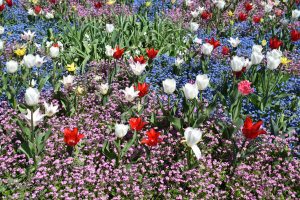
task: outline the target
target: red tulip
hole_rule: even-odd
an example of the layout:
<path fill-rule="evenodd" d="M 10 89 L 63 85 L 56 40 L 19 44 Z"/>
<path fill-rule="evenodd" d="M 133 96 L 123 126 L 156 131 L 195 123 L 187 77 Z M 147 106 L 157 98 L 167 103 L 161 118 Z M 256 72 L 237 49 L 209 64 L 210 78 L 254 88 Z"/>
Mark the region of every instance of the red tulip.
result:
<path fill-rule="evenodd" d="M 214 46 L 214 49 L 221 45 L 220 42 L 221 41 L 216 40 L 213 38 L 209 39 L 211 40 L 206 39 L 206 42 Z"/>
<path fill-rule="evenodd" d="M 135 90 L 138 90 L 139 92 L 139 97 L 143 97 L 148 93 L 149 85 L 146 83 L 138 83 L 138 84 L 137 88 L 136 86 L 134 86 Z"/>
<path fill-rule="evenodd" d="M 56 4 L 56 0 L 49 0 L 50 3 L 55 4 Z"/>
<path fill-rule="evenodd" d="M 260 23 L 261 19 L 261 17 L 259 16 L 253 16 L 253 22 L 258 23 Z"/>
<path fill-rule="evenodd" d="M 223 56 L 224 55 L 228 55 L 230 52 L 229 48 L 227 46 L 223 46 L 222 51 Z"/>
<path fill-rule="evenodd" d="M 240 21 L 244 21 L 247 20 L 248 15 L 242 12 L 240 12 L 238 18 Z"/>
<path fill-rule="evenodd" d="M 140 64 L 144 64 L 148 61 L 143 57 L 145 56 L 136 56 L 135 58 L 134 56 L 134 60 L 137 64 L 138 61 Z"/>
<path fill-rule="evenodd" d="M 260 128 L 263 123 L 262 119 L 261 121 L 260 119 L 257 123 L 253 124 L 252 119 L 248 116 L 247 116 L 245 121 L 244 124 L 242 131 L 244 135 L 247 139 L 255 139 L 258 135 L 267 133 L 265 132 L 267 131 L 260 129 Z"/>
<path fill-rule="evenodd" d="M 246 11 L 248 12 L 252 10 L 253 8 L 253 7 L 252 3 L 246 2 L 244 5 Z"/>
<path fill-rule="evenodd" d="M 278 37 L 274 37 L 269 40 L 271 50 L 272 49 L 278 49 L 283 43 L 278 39 L 276 38 Z"/>
<path fill-rule="evenodd" d="M 115 51 L 113 55 L 114 58 L 116 59 L 120 59 L 122 56 L 124 52 L 124 49 L 120 49 L 119 46 L 117 46 Z"/>
<path fill-rule="evenodd" d="M 94 5 L 95 8 L 98 9 L 102 7 L 102 3 L 100 2 L 95 2 Z"/>
<path fill-rule="evenodd" d="M 210 18 L 212 14 L 207 11 L 203 11 L 201 14 L 201 18 L 205 20 L 209 19 Z"/>
<path fill-rule="evenodd" d="M 65 128 L 64 131 L 64 141 L 68 146 L 72 146 L 73 148 L 83 137 L 84 139 L 84 134 L 79 134 L 78 132 L 78 128 L 75 128 L 72 130 L 68 128 Z"/>
<path fill-rule="evenodd" d="M 42 8 L 39 6 L 35 6 L 34 9 L 35 14 L 37 15 L 41 12 Z"/>
<path fill-rule="evenodd" d="M 245 71 L 246 73 L 246 67 L 243 67 L 241 71 L 236 71 L 238 72 L 234 71 L 233 70 L 233 75 L 238 78 L 240 78 Z"/>
<path fill-rule="evenodd" d="M 140 117 L 138 118 L 131 118 L 129 121 L 130 126 L 132 130 L 139 131 L 141 131 L 143 128 L 147 123 L 148 122 L 143 122 L 141 118 Z"/>
<path fill-rule="evenodd" d="M 291 40 L 294 42 L 298 41 L 300 38 L 300 32 L 294 29 L 295 30 L 293 30 L 290 32 Z"/>
<path fill-rule="evenodd" d="M 7 5 L 10 7 L 12 7 L 13 3 L 12 0 L 6 0 Z"/>
<path fill-rule="evenodd" d="M 159 51 L 160 50 L 156 50 L 153 48 L 149 49 L 146 49 L 146 52 L 149 58 L 150 59 L 154 59 L 157 55 Z"/>
<path fill-rule="evenodd" d="M 57 43 L 53 43 L 52 46 L 55 47 L 59 47 L 59 44 Z"/>
<path fill-rule="evenodd" d="M 0 7 L 0 12 L 4 10 L 5 8 L 5 4 L 2 4 Z"/>
<path fill-rule="evenodd" d="M 146 138 L 142 139 L 141 143 L 144 144 L 148 145 L 149 146 L 155 146 L 162 141 L 159 137 L 160 135 L 160 133 L 155 131 L 153 128 L 151 129 L 149 129 L 151 130 L 147 132 L 147 134 L 148 138 Z"/>

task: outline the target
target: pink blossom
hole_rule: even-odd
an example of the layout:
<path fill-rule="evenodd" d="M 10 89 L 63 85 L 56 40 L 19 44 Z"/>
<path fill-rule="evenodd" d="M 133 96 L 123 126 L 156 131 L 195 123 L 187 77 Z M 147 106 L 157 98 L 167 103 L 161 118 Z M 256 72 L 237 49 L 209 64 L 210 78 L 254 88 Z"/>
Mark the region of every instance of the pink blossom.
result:
<path fill-rule="evenodd" d="M 238 83 L 238 91 L 243 95 L 249 95 L 249 94 L 254 92 L 254 90 L 255 89 L 251 88 L 251 84 L 253 84 L 247 80 L 245 80 Z"/>

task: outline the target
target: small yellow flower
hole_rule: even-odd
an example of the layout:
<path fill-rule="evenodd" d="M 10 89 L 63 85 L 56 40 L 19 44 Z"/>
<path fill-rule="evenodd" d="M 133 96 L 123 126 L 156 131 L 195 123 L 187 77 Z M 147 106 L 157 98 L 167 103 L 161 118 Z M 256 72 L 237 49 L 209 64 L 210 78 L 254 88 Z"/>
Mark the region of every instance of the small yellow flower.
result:
<path fill-rule="evenodd" d="M 25 55 L 26 51 L 26 48 L 24 47 L 20 48 L 19 48 L 14 51 L 15 54 L 20 57 Z"/>
<path fill-rule="evenodd" d="M 76 69 L 74 61 L 72 64 L 68 64 L 66 67 L 68 72 L 74 72 Z"/>
<path fill-rule="evenodd" d="M 176 0 L 171 0 L 171 3 L 174 4 L 176 3 Z"/>
<path fill-rule="evenodd" d="M 150 7 L 152 5 L 151 1 L 147 1 L 145 4 L 146 7 Z"/>
<path fill-rule="evenodd" d="M 262 17 L 260 20 L 260 23 L 263 23 L 264 21 L 264 19 Z"/>
<path fill-rule="evenodd" d="M 30 1 L 34 4 L 37 4 L 38 2 L 38 0 L 32 0 Z"/>
<path fill-rule="evenodd" d="M 233 17 L 234 15 L 234 13 L 230 10 L 229 12 L 228 10 L 228 15 L 229 17 Z"/>
<path fill-rule="evenodd" d="M 287 65 L 291 62 L 293 61 L 291 60 L 290 60 L 286 57 L 282 57 L 281 60 L 281 64 L 286 65 Z"/>
<path fill-rule="evenodd" d="M 72 7 L 72 10 L 77 11 L 77 8 L 74 4 Z"/>
<path fill-rule="evenodd" d="M 233 25 L 234 25 L 234 21 L 232 20 L 230 20 L 230 24 Z"/>
<path fill-rule="evenodd" d="M 105 4 L 110 5 L 111 5 L 115 4 L 116 0 L 110 0 Z"/>
<path fill-rule="evenodd" d="M 76 93 L 79 95 L 82 95 L 84 92 L 84 88 L 80 86 L 79 85 L 76 89 Z"/>
<path fill-rule="evenodd" d="M 266 46 L 267 44 L 267 42 L 264 38 L 264 40 L 262 40 L 261 44 L 263 45 L 261 46 Z"/>

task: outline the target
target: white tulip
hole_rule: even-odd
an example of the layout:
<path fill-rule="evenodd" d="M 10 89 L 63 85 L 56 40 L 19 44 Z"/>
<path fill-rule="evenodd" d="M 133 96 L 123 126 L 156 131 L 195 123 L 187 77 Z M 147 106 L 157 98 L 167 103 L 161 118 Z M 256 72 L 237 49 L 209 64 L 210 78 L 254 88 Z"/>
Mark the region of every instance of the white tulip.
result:
<path fill-rule="evenodd" d="M 45 62 L 44 57 L 40 57 L 40 55 L 36 55 L 35 58 L 35 63 L 36 67 L 41 67 L 46 61 Z"/>
<path fill-rule="evenodd" d="M 23 57 L 22 63 L 28 68 L 33 68 L 31 67 L 35 66 L 36 62 L 35 64 L 36 57 L 34 55 L 30 54 L 26 55 Z"/>
<path fill-rule="evenodd" d="M 59 47 L 57 47 L 51 46 L 49 50 L 50 50 L 50 56 L 53 58 L 57 58 L 59 55 L 60 51 Z"/>
<path fill-rule="evenodd" d="M 51 104 L 49 104 L 45 102 L 44 101 L 45 114 L 46 116 L 51 117 L 58 112 L 58 105 L 54 106 L 51 102 Z"/>
<path fill-rule="evenodd" d="M 18 69 L 18 62 L 13 60 L 9 60 L 11 61 L 6 62 L 6 66 L 8 74 L 9 73 L 15 73 Z"/>
<path fill-rule="evenodd" d="M 204 7 L 203 7 L 199 6 L 197 9 L 200 15 L 201 14 L 206 10 Z"/>
<path fill-rule="evenodd" d="M 130 102 L 132 102 L 137 96 L 138 98 L 139 91 L 135 91 L 134 87 L 132 85 L 129 89 L 129 87 L 124 88 L 126 89 L 121 91 L 124 93 L 125 97 L 126 100 Z"/>
<path fill-rule="evenodd" d="M 282 53 L 280 50 L 274 49 L 270 52 L 267 52 L 267 56 L 271 56 L 277 58 L 281 58 L 283 54 Z"/>
<path fill-rule="evenodd" d="M 234 39 L 235 38 L 230 37 L 230 40 L 227 41 L 231 44 L 232 47 L 236 48 L 240 43 L 241 42 L 238 37 Z"/>
<path fill-rule="evenodd" d="M 209 43 L 206 43 L 202 45 L 201 49 L 203 54 L 208 56 L 211 55 L 212 52 L 214 48 L 214 46 Z"/>
<path fill-rule="evenodd" d="M 53 12 L 47 12 L 45 15 L 46 19 L 53 19 L 54 17 L 54 16 Z"/>
<path fill-rule="evenodd" d="M 45 115 L 40 112 L 40 108 L 39 108 L 35 111 L 34 111 L 32 120 L 33 122 L 33 127 L 37 126 L 39 122 L 40 123 L 42 121 Z M 25 115 L 24 116 L 27 121 L 28 125 L 32 126 L 31 125 L 31 112 L 28 108 L 27 110 L 27 114 Z"/>
<path fill-rule="evenodd" d="M 106 95 L 109 89 L 109 87 L 108 83 L 104 84 L 101 84 L 99 88 L 100 92 L 102 95 Z"/>
<path fill-rule="evenodd" d="M 106 45 L 105 48 L 106 49 L 105 53 L 108 57 L 112 57 L 115 52 L 115 51 L 110 45 Z"/>
<path fill-rule="evenodd" d="M 3 34 L 5 30 L 6 29 L 2 26 L 0 26 L 0 34 Z"/>
<path fill-rule="evenodd" d="M 119 138 L 123 138 L 127 133 L 129 129 L 129 126 L 128 125 L 120 124 L 116 124 L 115 127 L 115 135 Z"/>
<path fill-rule="evenodd" d="M 30 87 L 34 87 L 36 84 L 36 82 L 33 78 L 30 82 L 29 80 L 29 85 Z"/>
<path fill-rule="evenodd" d="M 187 6 L 191 6 L 193 2 L 192 0 L 185 0 L 185 5 Z"/>
<path fill-rule="evenodd" d="M 106 32 L 111 33 L 114 31 L 114 25 L 112 24 L 106 24 Z"/>
<path fill-rule="evenodd" d="M 264 55 L 263 54 L 259 52 L 253 51 L 251 55 L 251 63 L 254 65 L 260 64 L 262 61 L 264 57 Z"/>
<path fill-rule="evenodd" d="M 208 74 L 205 74 L 201 75 L 197 75 L 196 80 L 197 85 L 199 90 L 204 90 L 208 87 L 210 79 L 207 75 Z"/>
<path fill-rule="evenodd" d="M 202 39 L 196 37 L 193 41 L 195 43 L 200 45 L 201 43 L 202 45 Z"/>
<path fill-rule="evenodd" d="M 66 76 L 63 76 L 63 80 L 61 80 L 61 81 L 66 89 L 68 89 L 72 87 L 73 86 L 75 77 L 71 75 L 67 75 L 69 76 L 64 77 Z"/>
<path fill-rule="evenodd" d="M 252 63 L 248 58 L 246 59 L 245 60 L 244 67 L 246 67 L 247 71 L 252 65 Z"/>
<path fill-rule="evenodd" d="M 264 48 L 260 45 L 253 45 L 252 50 L 252 52 L 256 52 L 261 53 L 263 49 Z"/>
<path fill-rule="evenodd" d="M 198 15 L 199 17 L 200 12 L 197 10 L 193 11 L 191 11 L 191 14 L 195 19 Z"/>
<path fill-rule="evenodd" d="M 221 10 L 225 7 L 226 2 L 222 0 L 214 0 L 214 2 L 212 3 L 216 4 L 216 7 Z"/>
<path fill-rule="evenodd" d="M 26 33 L 24 30 L 22 35 L 21 33 L 21 38 L 24 40 L 28 41 L 32 41 L 35 35 L 35 32 L 31 32 L 29 29 Z"/>
<path fill-rule="evenodd" d="M 282 52 L 278 50 L 275 49 L 270 52 L 267 52 L 267 68 L 271 70 L 277 69 L 280 64 L 281 64 L 281 60 Z"/>
<path fill-rule="evenodd" d="M 130 62 L 130 67 L 132 71 L 135 75 L 140 76 L 144 71 L 147 65 L 147 63 L 142 64 L 139 62 L 132 62 L 131 64 Z"/>
<path fill-rule="evenodd" d="M 233 56 L 233 57 L 230 64 L 233 71 L 238 72 L 242 70 L 242 69 L 245 65 L 245 58 L 236 56 Z"/>
<path fill-rule="evenodd" d="M 193 152 L 194 152 L 197 159 L 201 158 L 201 152 L 197 144 L 202 138 L 202 132 L 198 129 L 193 128 L 191 127 L 187 127 L 184 133 L 185 140 L 188 146 L 192 148 Z"/>
<path fill-rule="evenodd" d="M 197 98 L 199 92 L 198 89 L 197 85 L 195 84 L 186 83 L 184 87 L 183 86 L 183 91 L 186 99 L 193 99 Z"/>
<path fill-rule="evenodd" d="M 162 82 L 163 86 L 164 92 L 168 94 L 173 94 L 176 89 L 176 80 L 174 79 L 167 79 Z"/>
<path fill-rule="evenodd" d="M 175 59 L 175 66 L 179 67 L 184 61 L 184 60 L 178 57 L 178 58 Z"/>
<path fill-rule="evenodd" d="M 191 31 L 195 31 L 194 32 L 198 30 L 199 26 L 199 24 L 194 22 L 192 22 L 191 21 L 190 26 Z"/>
<path fill-rule="evenodd" d="M 273 7 L 273 5 L 271 4 L 265 4 L 264 9 L 265 12 L 268 13 L 272 11 Z"/>
<path fill-rule="evenodd" d="M 300 10 L 296 9 L 297 10 L 293 10 L 292 13 L 292 18 L 295 19 L 299 18 L 300 14 Z"/>
<path fill-rule="evenodd" d="M 29 8 L 27 12 L 28 14 L 28 15 L 32 16 L 36 16 L 36 15 L 33 9 L 31 8 Z"/>
<path fill-rule="evenodd" d="M 38 104 L 39 102 L 40 95 L 39 91 L 35 88 L 30 87 L 26 89 L 25 96 L 25 101 L 28 106 L 33 106 Z"/>

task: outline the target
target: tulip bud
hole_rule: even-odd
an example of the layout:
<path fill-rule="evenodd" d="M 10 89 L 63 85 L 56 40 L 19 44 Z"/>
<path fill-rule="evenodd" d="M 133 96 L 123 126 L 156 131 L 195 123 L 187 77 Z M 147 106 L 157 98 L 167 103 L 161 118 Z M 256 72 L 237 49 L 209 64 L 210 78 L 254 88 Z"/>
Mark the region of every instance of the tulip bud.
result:
<path fill-rule="evenodd" d="M 198 94 L 199 93 L 198 88 L 196 84 L 192 84 L 188 83 L 183 87 L 183 91 L 186 99 L 193 99 L 197 98 Z"/>
<path fill-rule="evenodd" d="M 300 14 L 300 10 L 296 10 L 298 9 L 292 11 L 292 18 L 295 19 L 299 18 Z"/>
<path fill-rule="evenodd" d="M 18 62 L 13 60 L 11 60 L 6 63 L 7 72 L 10 73 L 15 73 L 18 69 Z"/>
<path fill-rule="evenodd" d="M 190 26 L 191 31 L 195 32 L 196 31 L 198 30 L 199 26 L 200 25 L 194 22 L 192 22 L 191 21 Z"/>
<path fill-rule="evenodd" d="M 53 58 L 55 58 L 59 56 L 59 50 L 60 52 L 59 47 L 55 47 L 53 46 L 51 47 L 50 48 L 50 56 Z"/>
<path fill-rule="evenodd" d="M 208 87 L 210 78 L 208 78 L 207 74 L 203 74 L 205 75 L 197 75 L 196 80 L 197 85 L 199 90 L 204 90 Z"/>
<path fill-rule="evenodd" d="M 212 52 L 214 48 L 214 46 L 208 43 L 206 43 L 202 45 L 201 49 L 203 54 L 208 56 L 211 55 Z"/>
<path fill-rule="evenodd" d="M 109 89 L 109 87 L 108 83 L 104 84 L 101 84 L 99 88 L 100 92 L 102 95 L 106 95 Z"/>
<path fill-rule="evenodd" d="M 40 95 L 39 91 L 35 88 L 30 87 L 26 89 L 25 96 L 25 101 L 28 106 L 33 106 L 38 104 L 39 102 Z"/>
<path fill-rule="evenodd" d="M 120 124 L 116 124 L 115 127 L 115 134 L 118 138 L 122 138 L 127 134 L 129 127 L 128 125 Z"/>
<path fill-rule="evenodd" d="M 163 86 L 164 92 L 168 94 L 173 94 L 176 89 L 176 83 L 175 79 L 167 79 L 162 82 Z"/>
<path fill-rule="evenodd" d="M 232 70 L 236 72 L 241 71 L 245 64 L 245 58 L 236 56 L 233 56 L 233 57 L 230 64 L 232 69 Z"/>

